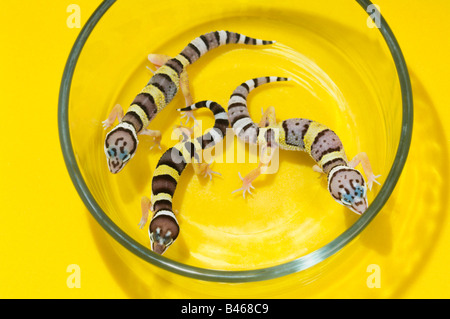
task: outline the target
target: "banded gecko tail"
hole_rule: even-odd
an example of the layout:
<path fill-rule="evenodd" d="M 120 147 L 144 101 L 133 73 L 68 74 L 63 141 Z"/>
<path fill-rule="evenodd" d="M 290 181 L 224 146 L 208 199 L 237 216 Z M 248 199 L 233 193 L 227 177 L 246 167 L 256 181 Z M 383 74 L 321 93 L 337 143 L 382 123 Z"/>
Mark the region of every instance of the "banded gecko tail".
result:
<path fill-rule="evenodd" d="M 231 44 L 263 45 L 268 45 L 276 43 L 276 41 L 271 41 L 258 39 L 246 36 L 245 35 L 233 32 L 221 30 L 207 33 L 200 36 L 196 38 L 187 45 L 177 57 L 178 60 L 187 60 L 183 64 L 185 67 L 188 64 L 192 64 L 207 52 L 213 49 L 224 45 Z"/>
<path fill-rule="evenodd" d="M 178 111 L 190 111 L 201 108 L 207 108 L 211 110 L 215 118 L 215 124 L 208 132 L 201 136 L 196 139 L 196 144 L 200 146 L 202 150 L 208 148 L 212 147 L 222 140 L 226 132 L 226 128 L 229 127 L 229 123 L 228 116 L 224 108 L 217 103 L 209 100 L 205 100 L 184 108 L 178 109 Z"/>
<path fill-rule="evenodd" d="M 230 123 L 236 135 L 245 142 L 253 143 L 253 144 L 257 143 L 257 139 L 259 131 L 259 126 L 250 117 L 247 106 L 247 96 L 251 91 L 259 86 L 267 83 L 290 80 L 290 78 L 282 77 L 268 76 L 266 77 L 259 77 L 247 81 L 238 86 L 231 95 L 228 105 L 228 114 Z"/>
<path fill-rule="evenodd" d="M 180 228 L 172 207 L 173 198 L 180 176 L 189 162 L 194 158 L 193 165 L 198 164 L 199 158 L 199 152 L 204 149 L 212 147 L 223 139 L 226 129 L 229 125 L 226 111 L 218 103 L 210 101 L 201 101 L 190 106 L 179 110 L 186 111 L 205 107 L 211 110 L 215 118 L 215 124 L 208 132 L 199 137 L 190 139 L 179 143 L 165 152 L 160 159 L 155 169 L 152 184 L 152 209 L 155 213 L 149 227 L 149 234 L 151 242 L 152 250 L 161 255 L 175 240 L 179 234 Z"/>

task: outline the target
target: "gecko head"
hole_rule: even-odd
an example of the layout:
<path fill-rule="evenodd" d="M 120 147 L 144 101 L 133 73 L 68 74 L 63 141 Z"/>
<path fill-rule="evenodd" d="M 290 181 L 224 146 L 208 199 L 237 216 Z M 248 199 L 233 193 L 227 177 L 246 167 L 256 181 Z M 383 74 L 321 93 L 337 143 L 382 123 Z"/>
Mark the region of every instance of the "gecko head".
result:
<path fill-rule="evenodd" d="M 138 143 L 137 135 L 135 130 L 133 126 L 127 123 L 121 123 L 118 125 L 106 135 L 104 149 L 107 159 L 108 167 L 111 173 L 118 173 L 135 154 Z"/>
<path fill-rule="evenodd" d="M 162 255 L 167 249 L 176 239 L 179 233 L 179 226 L 175 216 L 173 212 L 168 210 L 161 210 L 156 213 L 151 222 L 149 228 L 149 234 L 151 245 L 151 249 L 156 253 Z"/>
<path fill-rule="evenodd" d="M 361 216 L 366 210 L 368 206 L 367 195 L 367 189 L 364 178 L 358 170 L 344 166 L 337 166 L 330 171 L 328 175 L 328 189 L 333 198 L 339 203 L 347 207 L 351 210 Z"/>

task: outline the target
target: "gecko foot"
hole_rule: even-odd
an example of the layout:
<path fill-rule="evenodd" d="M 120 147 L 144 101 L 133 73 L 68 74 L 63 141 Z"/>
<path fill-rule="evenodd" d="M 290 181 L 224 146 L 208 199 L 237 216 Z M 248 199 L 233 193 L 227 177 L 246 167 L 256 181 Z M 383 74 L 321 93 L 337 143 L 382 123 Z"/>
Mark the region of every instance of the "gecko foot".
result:
<path fill-rule="evenodd" d="M 114 122 L 115 121 L 109 121 L 111 120 L 107 119 L 103 121 L 102 120 L 102 125 L 104 130 L 108 129 Z"/>
<path fill-rule="evenodd" d="M 154 143 L 150 148 L 151 151 L 156 145 L 161 151 L 161 144 L 160 146 L 161 140 L 161 132 L 157 130 L 153 130 L 145 129 L 138 134 L 143 135 L 147 135 L 153 138 L 153 141 Z"/>
<path fill-rule="evenodd" d="M 161 136 L 157 137 L 153 137 L 153 144 L 150 148 L 151 151 L 155 146 L 160 150 L 162 150 L 161 146 L 160 142 L 161 144 Z"/>
<path fill-rule="evenodd" d="M 194 127 L 198 126 L 198 124 L 199 124 L 194 115 L 193 111 L 184 111 L 182 112 L 181 113 L 181 119 L 186 118 L 186 120 L 184 124 L 185 125 L 189 123 L 190 119 L 192 119 L 194 123 Z"/>
<path fill-rule="evenodd" d="M 243 183 L 243 186 L 240 188 L 233 191 L 232 194 L 237 192 L 239 191 L 243 191 L 243 197 L 245 200 L 245 193 L 247 192 L 252 195 L 253 195 L 250 190 L 256 188 L 252 185 L 250 180 L 244 177 L 244 179 L 241 175 L 239 171 L 238 173 L 240 178 Z"/>
<path fill-rule="evenodd" d="M 369 190 L 372 190 L 373 184 L 374 183 L 381 185 L 381 183 L 376 180 L 378 178 L 382 176 L 380 175 L 376 175 L 376 176 L 372 173 L 367 176 L 367 185 Z"/>
<path fill-rule="evenodd" d="M 210 181 L 212 180 L 213 174 L 215 174 L 220 176 L 222 175 L 218 172 L 211 170 L 212 159 L 210 163 L 204 163 L 198 164 L 200 163 L 193 163 L 195 173 L 198 175 L 201 175 L 206 178 L 209 177 Z"/>

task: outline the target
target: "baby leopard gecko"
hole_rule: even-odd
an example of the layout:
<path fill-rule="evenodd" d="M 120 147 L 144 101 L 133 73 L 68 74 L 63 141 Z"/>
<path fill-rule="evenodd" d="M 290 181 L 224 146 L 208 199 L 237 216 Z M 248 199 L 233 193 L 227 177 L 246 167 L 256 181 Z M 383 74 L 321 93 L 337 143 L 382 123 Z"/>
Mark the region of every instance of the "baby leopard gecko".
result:
<path fill-rule="evenodd" d="M 152 136 L 158 145 L 161 137 L 161 132 L 147 129 L 147 127 L 152 120 L 165 106 L 171 102 L 180 88 L 186 100 L 186 106 L 193 104 L 189 89 L 186 67 L 193 63 L 207 52 L 222 45 L 231 44 L 266 45 L 275 43 L 275 41 L 269 41 L 252 38 L 241 34 L 227 31 L 215 31 L 199 36 L 187 45 L 176 57 L 172 58 L 164 55 L 150 54 L 148 59 L 158 68 L 147 84 L 134 99 L 125 115 L 121 106 L 117 105 L 113 108 L 107 120 L 102 122 L 105 129 L 111 126 L 117 117 L 119 123 L 106 135 L 104 148 L 110 173 L 118 173 L 135 154 L 138 144 L 138 134 L 142 134 Z M 186 112 L 185 116 L 193 117 L 191 112 Z"/>
<path fill-rule="evenodd" d="M 250 91 L 263 84 L 273 82 L 290 80 L 287 78 L 275 77 L 261 77 L 249 80 L 238 86 L 230 97 L 228 108 L 229 121 L 236 135 L 244 142 L 258 144 L 264 149 L 258 167 L 242 178 L 239 172 L 243 186 L 235 191 L 242 190 L 245 198 L 245 192 L 250 192 L 253 187 L 251 183 L 266 169 L 277 147 L 287 150 L 304 151 L 310 155 L 317 164 L 312 168 L 316 171 L 326 174 L 328 182 L 328 190 L 333 198 L 339 203 L 349 208 L 358 215 L 364 213 L 368 206 L 366 183 L 361 173 L 354 168 L 361 163 L 368 180 L 367 185 L 370 191 L 374 182 L 379 184 L 376 180 L 379 176 L 374 175 L 366 153 L 357 154 L 354 159 L 348 162 L 341 140 L 333 131 L 324 125 L 308 119 L 298 118 L 290 119 L 276 123 L 274 107 L 270 107 L 265 111 L 259 124 L 254 123 L 250 117 L 247 107 L 247 97 Z"/>
<path fill-rule="evenodd" d="M 151 247 L 154 252 L 161 254 L 175 241 L 179 234 L 180 230 L 178 223 L 172 208 L 172 201 L 180 176 L 188 163 L 192 162 L 195 174 L 212 177 L 211 173 L 218 173 L 211 170 L 209 164 L 205 163 L 200 163 L 199 152 L 205 149 L 212 147 L 223 139 L 226 129 L 229 125 L 228 117 L 226 111 L 220 105 L 215 102 L 209 101 L 201 101 L 178 111 L 191 111 L 196 109 L 205 107 L 209 109 L 213 112 L 215 119 L 215 124 L 208 132 L 199 137 L 190 139 L 188 134 L 184 133 L 184 140 L 179 143 L 165 152 L 160 159 L 156 167 L 152 181 L 152 196 L 150 201 L 147 197 L 143 197 L 141 202 L 142 216 L 141 220 L 139 224 L 141 229 L 146 224 L 150 209 L 154 214 L 149 226 L 149 235 L 151 243 Z"/>

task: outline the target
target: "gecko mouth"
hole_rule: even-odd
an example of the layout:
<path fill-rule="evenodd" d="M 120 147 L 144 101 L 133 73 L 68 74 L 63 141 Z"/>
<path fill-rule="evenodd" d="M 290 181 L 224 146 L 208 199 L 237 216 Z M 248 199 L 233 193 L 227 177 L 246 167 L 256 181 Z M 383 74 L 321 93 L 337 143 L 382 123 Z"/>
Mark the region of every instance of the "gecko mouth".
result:
<path fill-rule="evenodd" d="M 122 163 L 120 161 L 116 160 L 110 160 L 108 164 L 109 169 L 111 173 L 115 174 L 121 171 L 123 167 Z"/>
<path fill-rule="evenodd" d="M 162 255 L 165 251 L 167 248 L 167 246 L 163 244 L 155 243 L 154 242 L 152 249 L 155 253 Z"/>

